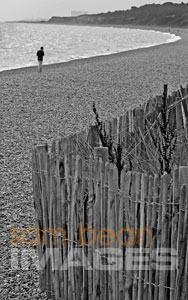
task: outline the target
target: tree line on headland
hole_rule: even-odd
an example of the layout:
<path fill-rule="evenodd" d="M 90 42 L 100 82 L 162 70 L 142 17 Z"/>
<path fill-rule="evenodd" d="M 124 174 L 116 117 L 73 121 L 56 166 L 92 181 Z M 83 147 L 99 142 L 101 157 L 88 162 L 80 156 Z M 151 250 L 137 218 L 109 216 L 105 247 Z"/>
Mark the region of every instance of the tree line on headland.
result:
<path fill-rule="evenodd" d="M 59 24 L 82 25 L 146 25 L 157 26 L 180 27 L 188 27 L 188 3 L 183 3 L 177 4 L 168 2 L 163 4 L 152 4 L 146 5 L 139 7 L 132 6 L 131 9 L 125 11 L 123 10 L 112 12 L 103 13 L 90 15 L 84 15 L 73 17 L 60 17 L 54 16 L 45 23 Z"/>

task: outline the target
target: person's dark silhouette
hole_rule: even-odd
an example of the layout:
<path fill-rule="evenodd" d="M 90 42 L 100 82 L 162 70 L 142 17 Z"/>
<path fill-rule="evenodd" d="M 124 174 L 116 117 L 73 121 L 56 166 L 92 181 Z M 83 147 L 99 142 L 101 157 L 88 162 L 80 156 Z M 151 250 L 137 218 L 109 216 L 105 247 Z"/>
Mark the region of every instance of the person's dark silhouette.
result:
<path fill-rule="evenodd" d="M 45 48 L 41 47 L 41 49 L 37 51 L 37 54 L 36 54 L 38 58 L 38 69 L 41 74 L 42 71 L 42 67 L 44 54 L 44 50 L 43 49 Z"/>

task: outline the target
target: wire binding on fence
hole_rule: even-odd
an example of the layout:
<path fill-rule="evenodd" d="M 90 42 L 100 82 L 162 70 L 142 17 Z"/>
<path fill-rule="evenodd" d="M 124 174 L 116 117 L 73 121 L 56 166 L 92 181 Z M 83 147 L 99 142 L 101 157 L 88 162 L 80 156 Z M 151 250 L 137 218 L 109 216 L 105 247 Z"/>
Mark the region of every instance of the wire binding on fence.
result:
<path fill-rule="evenodd" d="M 136 204 L 137 203 L 143 203 L 149 206 L 153 206 L 155 205 L 161 207 L 165 205 L 170 205 L 174 206 L 175 205 L 179 205 L 179 203 L 173 202 L 161 202 L 151 201 L 149 202 L 145 200 L 133 200 L 131 197 L 131 196 L 126 195 L 126 196 L 122 194 L 121 190 L 117 189 L 117 190 L 108 189 L 108 192 L 110 192 L 115 194 L 121 198 L 128 200 Z M 80 179 L 75 179 L 75 176 L 70 176 L 72 175 L 62 177 L 58 175 L 54 174 L 52 176 L 59 179 L 64 180 L 70 179 L 75 183 L 80 183 Z M 91 182 L 94 183 L 94 182 L 98 183 L 98 180 L 95 178 L 89 179 L 85 177 L 81 179 L 83 180 L 87 180 L 87 182 Z M 181 210 L 182 211 L 186 211 L 188 209 L 187 205 L 185 208 L 181 209 L 179 209 L 179 212 L 173 213 L 172 216 L 175 214 L 179 214 Z M 36 174 L 40 175 L 41 173 L 42 172 L 47 173 L 47 170 L 40 170 L 40 172 L 33 172 Z M 103 185 L 104 189 L 105 187 L 108 188 L 109 186 L 105 184 Z M 41 183 L 44 185 L 45 187 L 45 183 Z M 101 184 L 100 181 L 99 183 Z"/>

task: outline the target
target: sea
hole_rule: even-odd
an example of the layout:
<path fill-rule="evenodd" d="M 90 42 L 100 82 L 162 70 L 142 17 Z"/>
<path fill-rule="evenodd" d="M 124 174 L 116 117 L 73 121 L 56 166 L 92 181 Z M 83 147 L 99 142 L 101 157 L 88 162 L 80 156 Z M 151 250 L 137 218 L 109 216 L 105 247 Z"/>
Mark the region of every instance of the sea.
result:
<path fill-rule="evenodd" d="M 175 42 L 181 38 L 169 32 L 166 33 L 157 31 L 136 29 L 122 28 L 86 26 L 77 26 L 45 24 L 21 23 L 0 23 L 0 71 L 24 67 L 35 66 L 37 63 L 36 51 L 42 46 L 44 47 L 45 55 L 44 64 L 49 64 L 65 62 L 72 60 L 116 53 L 140 48 L 144 48 L 167 43 Z"/>

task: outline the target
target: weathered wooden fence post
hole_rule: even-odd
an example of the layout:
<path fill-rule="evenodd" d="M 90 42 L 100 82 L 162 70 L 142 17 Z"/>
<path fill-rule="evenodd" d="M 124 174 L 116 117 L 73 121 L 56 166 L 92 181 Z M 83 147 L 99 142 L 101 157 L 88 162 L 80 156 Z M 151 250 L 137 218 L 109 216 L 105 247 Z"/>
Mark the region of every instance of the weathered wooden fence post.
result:
<path fill-rule="evenodd" d="M 108 148 L 106 147 L 98 147 L 94 149 L 94 155 L 95 161 L 98 167 L 96 171 L 96 197 L 94 205 L 93 218 L 93 229 L 97 236 L 95 244 L 93 246 L 94 253 L 93 278 L 93 299 L 101 299 L 101 295 L 104 294 L 104 282 L 105 278 L 104 273 L 103 271 L 95 268 L 97 262 L 97 266 L 99 266 L 100 265 L 101 257 L 100 249 L 102 246 L 100 242 L 100 238 L 99 233 L 102 229 L 103 218 L 105 213 L 104 211 L 105 207 L 104 202 L 104 191 L 103 193 L 104 185 L 104 180 L 105 164 L 108 160 Z M 95 264 L 95 260 L 96 258 L 96 262 Z"/>

